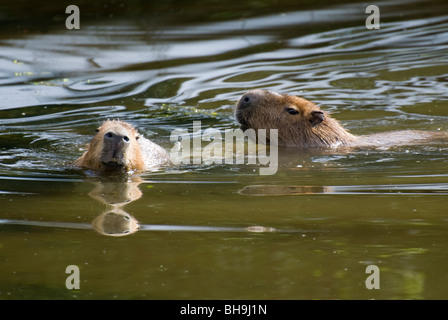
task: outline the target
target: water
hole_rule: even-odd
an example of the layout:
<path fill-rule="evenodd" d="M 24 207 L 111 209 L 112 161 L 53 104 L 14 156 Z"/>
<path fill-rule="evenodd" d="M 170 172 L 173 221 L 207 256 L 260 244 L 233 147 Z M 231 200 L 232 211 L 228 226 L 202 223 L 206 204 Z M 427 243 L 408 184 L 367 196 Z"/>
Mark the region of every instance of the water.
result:
<path fill-rule="evenodd" d="M 173 146 L 169 136 L 174 129 L 192 129 L 193 121 L 201 121 L 202 128 L 237 129 L 233 114 L 235 103 L 244 92 L 257 87 L 304 96 L 328 111 L 355 135 L 402 129 L 448 131 L 448 6 L 444 0 L 428 1 L 386 1 L 377 3 L 381 11 L 381 29 L 365 29 L 365 3 L 321 1 L 310 3 L 260 1 L 254 4 L 174 1 L 170 3 L 140 5 L 131 1 L 106 3 L 101 7 L 81 3 L 81 30 L 65 29 L 65 7 L 51 3 L 32 8 L 1 4 L 0 73 L 0 299 L 435 299 L 447 298 L 447 249 L 448 143 L 384 149 L 360 149 L 347 153 L 332 150 L 301 152 L 291 149 L 280 149 L 279 168 L 274 176 L 259 175 L 259 166 L 228 164 L 187 164 L 129 177 L 99 177 L 70 165 L 81 154 L 99 124 L 105 119 L 119 118 L 135 125 L 146 137 L 170 150 Z M 378 265 L 381 273 L 380 290 L 368 290 L 365 285 L 368 265 Z M 65 285 L 67 265 L 77 265 L 80 270 L 80 290 L 68 290 Z"/>

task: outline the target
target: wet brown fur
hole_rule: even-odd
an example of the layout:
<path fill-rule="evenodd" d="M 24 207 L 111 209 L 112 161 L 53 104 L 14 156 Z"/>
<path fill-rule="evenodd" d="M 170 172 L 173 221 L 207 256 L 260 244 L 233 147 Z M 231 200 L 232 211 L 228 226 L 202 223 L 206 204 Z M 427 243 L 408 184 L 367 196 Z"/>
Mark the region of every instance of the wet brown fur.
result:
<path fill-rule="evenodd" d="M 97 133 L 93 138 L 90 143 L 86 152 L 78 159 L 74 163 L 76 166 L 97 171 L 105 171 L 118 169 L 128 171 L 145 171 L 145 163 L 140 145 L 137 139 L 145 139 L 140 137 L 137 131 L 131 124 L 118 120 L 107 120 L 97 129 Z M 109 133 L 113 134 L 123 138 L 127 136 L 128 142 L 120 142 L 113 148 L 117 148 L 112 151 L 110 145 L 106 142 L 104 136 Z"/>
<path fill-rule="evenodd" d="M 411 130 L 396 131 L 358 136 L 353 135 L 343 128 L 338 121 L 330 117 L 328 113 L 322 110 L 315 104 L 303 98 L 284 94 L 279 94 L 273 91 L 256 89 L 243 94 L 236 107 L 235 116 L 244 131 L 249 128 L 256 129 L 278 129 L 278 145 L 307 148 L 315 147 L 366 146 L 386 149 L 399 145 L 412 145 L 426 143 L 438 143 L 448 141 L 448 132 L 434 132 Z"/>
<path fill-rule="evenodd" d="M 354 142 L 356 138 L 341 126 L 338 121 L 330 117 L 328 113 L 322 110 L 315 104 L 307 100 L 300 97 L 283 94 L 279 94 L 268 90 L 252 90 L 243 95 L 239 101 L 236 108 L 235 115 L 243 130 L 250 128 L 257 130 L 260 129 L 278 129 L 278 141 L 279 145 L 289 146 L 312 147 L 331 147 L 348 145 Z M 295 114 L 290 114 L 290 112 L 298 112 Z"/>

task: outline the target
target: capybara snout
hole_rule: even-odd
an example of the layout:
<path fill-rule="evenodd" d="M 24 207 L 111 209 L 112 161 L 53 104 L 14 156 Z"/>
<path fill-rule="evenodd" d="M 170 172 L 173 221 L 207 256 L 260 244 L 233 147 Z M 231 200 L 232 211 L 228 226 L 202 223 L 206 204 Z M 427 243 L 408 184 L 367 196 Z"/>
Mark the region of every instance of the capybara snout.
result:
<path fill-rule="evenodd" d="M 103 146 L 101 156 L 101 161 L 105 166 L 112 165 L 124 165 L 125 161 L 124 159 L 129 145 L 131 141 L 128 135 L 124 134 L 117 133 L 110 131 L 104 134 L 103 141 Z"/>
<path fill-rule="evenodd" d="M 130 124 L 126 122 L 118 120 L 107 120 L 97 129 L 97 133 L 90 142 L 88 149 L 79 159 L 75 161 L 75 165 L 97 171 L 136 171 L 140 172 L 146 170 L 163 165 L 170 164 L 169 155 L 162 147 L 140 136 L 136 129 Z"/>

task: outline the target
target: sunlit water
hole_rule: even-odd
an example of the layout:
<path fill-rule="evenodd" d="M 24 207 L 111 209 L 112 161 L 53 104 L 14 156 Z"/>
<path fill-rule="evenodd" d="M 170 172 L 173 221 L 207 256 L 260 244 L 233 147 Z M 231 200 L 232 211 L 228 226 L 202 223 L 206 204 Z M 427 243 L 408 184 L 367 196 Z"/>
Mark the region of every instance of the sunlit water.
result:
<path fill-rule="evenodd" d="M 174 129 L 192 130 L 194 121 L 201 121 L 202 129 L 213 128 L 222 130 L 239 128 L 233 116 L 235 103 L 246 90 L 261 88 L 300 95 L 321 105 L 356 135 L 403 129 L 438 131 L 448 131 L 448 7 L 444 1 L 386 1 L 378 4 L 382 12 L 380 30 L 365 29 L 365 5 L 358 3 L 247 7 L 223 15 L 215 14 L 181 15 L 195 10 L 180 1 L 173 19 L 171 11 L 130 19 L 127 15 L 82 21 L 81 30 L 65 30 L 64 20 L 45 31 L 4 31 L 0 37 L 0 299 L 46 298 L 123 299 L 438 299 L 447 298 L 448 226 L 448 142 L 386 149 L 360 148 L 349 153 L 331 150 L 305 152 L 281 147 L 278 171 L 273 175 L 259 175 L 260 165 L 234 164 L 185 164 L 125 178 L 102 178 L 70 165 L 80 155 L 102 120 L 117 118 L 131 122 L 148 138 L 170 150 L 174 147 L 169 137 Z M 72 291 L 65 287 L 67 265 L 78 265 L 81 271 L 81 289 Z M 366 266 L 377 265 L 381 272 L 381 289 L 366 289 Z"/>

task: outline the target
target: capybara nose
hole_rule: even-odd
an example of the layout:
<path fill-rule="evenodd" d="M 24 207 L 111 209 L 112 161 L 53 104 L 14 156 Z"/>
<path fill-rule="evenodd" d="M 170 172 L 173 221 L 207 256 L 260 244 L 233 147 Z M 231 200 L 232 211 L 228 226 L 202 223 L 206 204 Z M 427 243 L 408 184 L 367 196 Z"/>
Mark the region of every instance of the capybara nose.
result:
<path fill-rule="evenodd" d="M 129 137 L 125 135 L 120 135 L 112 132 L 108 132 L 104 135 L 104 138 L 106 141 L 110 141 L 116 143 L 120 143 L 118 142 L 124 141 L 125 143 L 129 143 L 130 141 Z"/>

